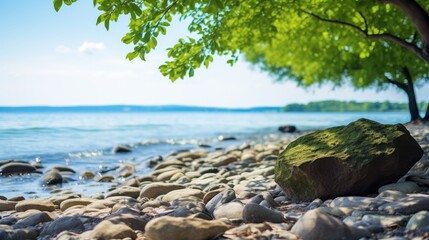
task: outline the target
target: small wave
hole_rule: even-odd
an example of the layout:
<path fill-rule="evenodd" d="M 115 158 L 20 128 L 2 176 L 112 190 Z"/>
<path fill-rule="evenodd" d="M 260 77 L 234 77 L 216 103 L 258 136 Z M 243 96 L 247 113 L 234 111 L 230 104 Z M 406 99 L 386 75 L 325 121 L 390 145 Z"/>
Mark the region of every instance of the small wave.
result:
<path fill-rule="evenodd" d="M 0 133 L 5 134 L 18 134 L 39 133 L 46 133 L 62 131 L 86 132 L 96 132 L 107 131 L 105 132 L 114 131 L 126 130 L 141 129 L 153 128 L 166 127 L 172 127 L 168 124 L 149 124 L 124 125 L 113 126 L 101 128 L 99 127 L 93 127 L 95 128 L 87 127 L 40 127 L 18 128 L 10 128 L 0 129 Z"/>

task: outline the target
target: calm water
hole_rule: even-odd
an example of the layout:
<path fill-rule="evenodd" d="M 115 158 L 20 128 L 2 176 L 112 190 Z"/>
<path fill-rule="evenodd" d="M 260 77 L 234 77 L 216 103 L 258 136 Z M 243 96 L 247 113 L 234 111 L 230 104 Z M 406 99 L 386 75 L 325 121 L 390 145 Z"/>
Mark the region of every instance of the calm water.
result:
<path fill-rule="evenodd" d="M 363 117 L 386 123 L 405 123 L 409 117 L 407 113 L 235 113 L 194 112 L 108 113 L 72 113 L 68 112 L 48 113 L 0 113 L 0 159 L 13 159 L 29 161 L 40 160 L 44 166 L 44 170 L 57 165 L 67 165 L 78 171 L 71 178 L 69 183 L 63 185 L 61 189 L 70 189 L 83 192 L 88 195 L 104 191 L 109 184 L 98 183 L 79 180 L 79 173 L 86 170 L 97 172 L 102 169 L 118 166 L 123 162 L 136 164 L 138 173 L 142 175 L 150 173 L 150 169 L 146 167 L 145 161 L 154 156 L 167 154 L 175 150 L 196 148 L 201 143 L 208 144 L 214 147 L 233 145 L 269 136 L 274 137 L 281 135 L 276 131 L 278 126 L 286 124 L 292 124 L 303 130 L 318 129 L 338 125 L 342 125 Z M 48 195 L 51 189 L 45 189 L 39 182 L 40 174 L 29 175 L 10 177 L 0 177 L 0 194 L 9 197 L 20 195 L 31 197 Z M 119 144 L 126 144 L 132 147 L 132 153 L 117 155 L 111 154 L 111 148 Z M 218 142 L 217 137 L 221 135 L 237 137 L 238 141 Z M 115 175 L 114 171 L 110 174 Z"/>

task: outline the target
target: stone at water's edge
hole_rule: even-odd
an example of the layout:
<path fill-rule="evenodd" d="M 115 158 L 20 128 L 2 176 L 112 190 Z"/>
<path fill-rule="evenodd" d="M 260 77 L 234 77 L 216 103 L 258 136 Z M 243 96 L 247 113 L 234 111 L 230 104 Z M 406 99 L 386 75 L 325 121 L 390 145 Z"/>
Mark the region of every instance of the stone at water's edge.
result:
<path fill-rule="evenodd" d="M 325 199 L 348 195 L 363 195 L 377 192 L 378 188 L 389 183 L 395 182 L 407 172 L 423 155 L 423 150 L 402 124 L 388 125 L 382 124 L 366 119 L 360 119 L 345 126 L 336 127 L 314 132 L 299 138 L 291 143 L 287 147 L 280 155 L 276 163 L 275 174 L 275 180 L 289 197 L 294 200 L 310 201 L 317 198 Z"/>

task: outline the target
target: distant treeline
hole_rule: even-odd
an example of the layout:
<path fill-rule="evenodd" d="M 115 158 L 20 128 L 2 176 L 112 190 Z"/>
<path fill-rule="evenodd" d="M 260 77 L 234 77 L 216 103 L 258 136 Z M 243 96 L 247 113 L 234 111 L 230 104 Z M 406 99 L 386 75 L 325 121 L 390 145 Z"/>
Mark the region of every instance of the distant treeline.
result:
<path fill-rule="evenodd" d="M 285 112 L 404 112 L 408 111 L 408 103 L 395 103 L 387 101 L 381 102 L 367 102 L 345 101 L 341 101 L 329 100 L 327 101 L 322 101 L 312 102 L 305 104 L 290 104 L 285 106 L 282 110 Z M 428 104 L 422 101 L 419 105 L 419 109 L 427 109 L 424 107 Z"/>

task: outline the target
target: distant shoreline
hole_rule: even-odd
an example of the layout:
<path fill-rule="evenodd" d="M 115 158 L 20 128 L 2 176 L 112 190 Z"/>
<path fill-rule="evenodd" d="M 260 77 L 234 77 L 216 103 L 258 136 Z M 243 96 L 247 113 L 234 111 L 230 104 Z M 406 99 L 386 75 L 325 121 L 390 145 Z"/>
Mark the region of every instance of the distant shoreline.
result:
<path fill-rule="evenodd" d="M 0 113 L 28 113 L 32 112 L 39 113 L 47 112 L 51 113 L 58 112 L 86 112 L 91 113 L 100 112 L 112 112 L 116 113 L 127 112 L 190 112 L 224 112 L 228 113 L 237 112 L 241 113 L 250 112 L 292 113 L 348 113 L 346 112 L 355 113 L 360 112 L 364 113 L 377 112 L 408 112 L 408 106 L 404 103 L 378 102 L 356 102 L 352 101 L 348 102 L 336 101 L 321 101 L 319 102 L 312 102 L 305 104 L 296 104 L 298 103 L 289 104 L 283 107 L 279 106 L 271 106 L 240 108 L 212 107 L 181 105 L 111 105 L 89 106 L 0 106 Z"/>

